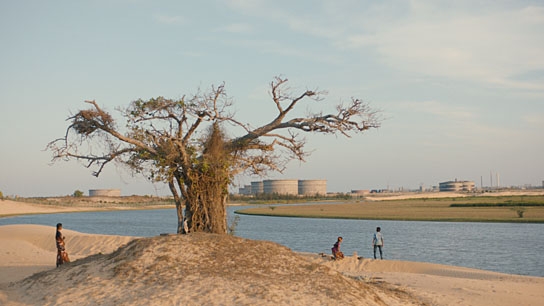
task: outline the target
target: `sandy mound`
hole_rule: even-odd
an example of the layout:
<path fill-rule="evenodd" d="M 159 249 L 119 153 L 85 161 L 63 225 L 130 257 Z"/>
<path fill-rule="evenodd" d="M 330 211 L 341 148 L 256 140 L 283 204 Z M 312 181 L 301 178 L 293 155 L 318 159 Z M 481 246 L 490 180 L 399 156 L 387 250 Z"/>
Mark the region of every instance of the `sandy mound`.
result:
<path fill-rule="evenodd" d="M 71 256 L 75 256 L 79 258 L 98 253 L 110 253 L 116 250 L 120 246 L 134 239 L 134 237 L 110 235 L 87 234 L 65 229 L 61 230 L 66 239 L 66 243 L 68 252 Z M 42 251 L 56 254 L 55 236 L 56 228 L 51 226 L 20 224 L 0 226 L 0 238 L 3 244 L 9 241 L 14 241 L 18 243 L 26 243 Z M 24 256 L 23 251 L 20 256 Z M 54 255 L 52 259 L 54 265 Z"/>
<path fill-rule="evenodd" d="M 56 249 L 54 236 L 57 228 L 51 226 L 35 225 L 24 224 L 26 225 L 10 225 L 0 226 L 0 244 L 2 247 L 0 251 L 0 285 L 11 282 L 20 280 L 34 273 L 44 271 L 55 267 Z M 106 254 L 115 251 L 116 249 L 134 239 L 133 237 L 110 235 L 98 235 L 81 233 L 74 231 L 64 229 L 63 233 L 66 237 L 67 248 L 70 258 L 74 260 L 86 257 L 93 254 L 101 253 Z"/>
<path fill-rule="evenodd" d="M 359 259 L 355 254 L 340 261 L 334 261 L 314 253 L 294 253 L 273 243 L 252 241 L 226 236 L 193 236 L 161 237 L 139 240 L 109 255 L 94 254 L 108 254 L 137 238 L 133 237 L 94 235 L 64 230 L 71 258 L 80 260 L 55 270 L 54 227 L 35 225 L 6 225 L 0 228 L 0 305 L 88 305 L 92 304 L 107 305 L 119 304 L 124 305 L 187 305 L 312 304 L 328 304 L 345 302 L 350 305 L 415 305 L 413 297 L 429 305 L 480 305 L 484 306 L 541 305 L 544 298 L 544 278 L 512 275 L 466 268 L 427 263 L 386 260 Z M 22 281 L 33 273 L 48 271 Z M 341 277 L 338 272 L 350 278 Z"/>
<path fill-rule="evenodd" d="M 332 261 L 316 254 L 300 253 L 310 262 L 323 265 L 337 271 L 368 283 L 384 283 L 410 293 L 421 301 L 425 302 L 429 305 L 483 305 L 501 306 L 520 305 L 533 306 L 541 305 L 544 300 L 544 278 L 513 275 L 468 268 L 429 263 L 388 260 L 359 259 L 353 256 L 341 261 Z"/>
<path fill-rule="evenodd" d="M 338 261 L 327 260 L 318 255 L 302 253 L 305 258 L 311 262 L 325 265 L 336 271 L 342 272 L 345 275 L 358 275 L 362 272 L 369 274 L 378 272 L 407 273 L 431 275 L 449 277 L 454 277 L 466 279 L 493 280 L 508 278 L 509 275 L 501 273 L 468 268 L 421 262 L 413 262 L 390 260 L 358 259 L 354 257 L 346 257 L 346 260 Z"/>
<path fill-rule="evenodd" d="M 21 281 L 9 285 L 5 302 L 12 305 L 220 305 L 313 305 L 336 304 L 359 305 L 422 305 L 405 292 L 377 286 L 349 278 L 323 265 L 310 262 L 287 248 L 271 242 L 249 240 L 228 235 L 192 234 L 136 239 L 108 255 L 98 254 L 66 264 L 59 268 L 39 273 Z"/>

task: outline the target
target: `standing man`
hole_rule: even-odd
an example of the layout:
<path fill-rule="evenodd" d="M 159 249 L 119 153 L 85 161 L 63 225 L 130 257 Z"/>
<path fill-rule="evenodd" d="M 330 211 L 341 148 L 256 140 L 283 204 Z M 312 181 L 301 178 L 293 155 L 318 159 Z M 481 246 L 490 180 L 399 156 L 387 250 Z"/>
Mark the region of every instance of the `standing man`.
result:
<path fill-rule="evenodd" d="M 378 259 L 376 257 L 376 249 L 379 249 L 380 257 L 380 259 L 383 259 L 383 255 L 382 248 L 384 244 L 383 237 L 381 233 L 381 228 L 379 227 L 377 227 L 376 232 L 373 237 L 373 242 L 372 242 L 374 254 L 374 259 Z"/>
<path fill-rule="evenodd" d="M 58 223 L 56 227 L 56 238 L 57 255 L 56 266 L 58 267 L 64 263 L 66 262 L 70 262 L 68 255 L 65 249 L 65 238 L 62 234 L 61 232 L 62 228 L 62 224 Z"/>

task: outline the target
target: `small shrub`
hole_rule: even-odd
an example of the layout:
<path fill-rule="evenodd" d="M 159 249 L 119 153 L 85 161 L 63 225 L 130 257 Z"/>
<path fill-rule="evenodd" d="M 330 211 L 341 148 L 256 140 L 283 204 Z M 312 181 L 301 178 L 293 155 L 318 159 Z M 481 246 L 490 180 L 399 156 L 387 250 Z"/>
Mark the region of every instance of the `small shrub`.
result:
<path fill-rule="evenodd" d="M 238 215 L 236 215 L 231 222 L 227 229 L 229 235 L 235 235 L 235 231 L 240 219 L 240 216 Z"/>
<path fill-rule="evenodd" d="M 525 214 L 526 208 L 524 207 L 517 207 L 512 209 L 515 211 L 519 218 L 523 218 L 524 216 L 524 212 Z"/>
<path fill-rule="evenodd" d="M 74 190 L 73 197 L 81 197 L 83 196 L 83 192 L 79 190 L 76 190 L 75 192 Z"/>

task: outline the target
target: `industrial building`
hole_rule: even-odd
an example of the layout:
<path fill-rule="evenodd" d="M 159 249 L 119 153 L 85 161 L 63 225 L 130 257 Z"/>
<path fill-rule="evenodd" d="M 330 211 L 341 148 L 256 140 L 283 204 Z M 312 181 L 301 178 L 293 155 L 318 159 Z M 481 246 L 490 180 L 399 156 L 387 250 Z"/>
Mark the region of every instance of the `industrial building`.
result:
<path fill-rule="evenodd" d="M 309 196 L 320 195 L 324 195 L 327 193 L 326 190 L 326 180 L 299 180 L 298 183 L 298 194 L 301 195 Z"/>
<path fill-rule="evenodd" d="M 244 195 L 269 194 L 292 195 L 314 196 L 317 195 L 326 195 L 326 180 L 313 180 L 279 179 L 277 180 L 268 180 L 251 182 L 251 185 L 246 185 L 239 189 L 239 194 Z"/>
<path fill-rule="evenodd" d="M 298 195 L 298 180 L 290 179 L 292 180 L 286 179 L 282 180 L 263 180 L 263 189 L 265 194 L 271 194 L 294 195 Z"/>
<path fill-rule="evenodd" d="M 371 193 L 370 190 L 351 190 L 350 194 L 353 196 L 362 196 L 367 195 Z"/>
<path fill-rule="evenodd" d="M 264 185 L 263 181 L 254 181 L 252 182 L 251 183 L 251 194 L 260 194 L 264 193 Z"/>
<path fill-rule="evenodd" d="M 439 183 L 439 191 L 444 192 L 442 191 L 447 191 L 451 192 L 452 191 L 456 192 L 461 191 L 473 191 L 475 188 L 475 183 L 472 181 L 462 181 L 454 180 L 456 181 L 451 181 L 443 182 Z"/>
<path fill-rule="evenodd" d="M 239 188 L 238 194 L 239 193 L 241 195 L 248 195 L 255 194 L 252 191 L 251 185 L 246 185 L 243 187 Z"/>

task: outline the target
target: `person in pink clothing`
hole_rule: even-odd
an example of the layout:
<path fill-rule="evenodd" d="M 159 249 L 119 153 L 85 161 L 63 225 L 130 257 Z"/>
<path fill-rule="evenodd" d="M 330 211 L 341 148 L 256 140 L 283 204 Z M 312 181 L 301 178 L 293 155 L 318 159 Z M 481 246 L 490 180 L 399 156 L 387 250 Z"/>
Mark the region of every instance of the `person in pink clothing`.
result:
<path fill-rule="evenodd" d="M 340 245 L 343 240 L 343 238 L 339 236 L 336 242 L 333 246 L 332 251 L 333 257 L 335 260 L 344 258 L 344 254 L 340 251 Z"/>
<path fill-rule="evenodd" d="M 68 255 L 65 249 L 65 237 L 61 234 L 62 228 L 62 224 L 58 223 L 56 227 L 57 229 L 56 234 L 56 238 L 57 255 L 56 266 L 58 267 L 64 263 L 66 262 L 70 262 Z"/>

